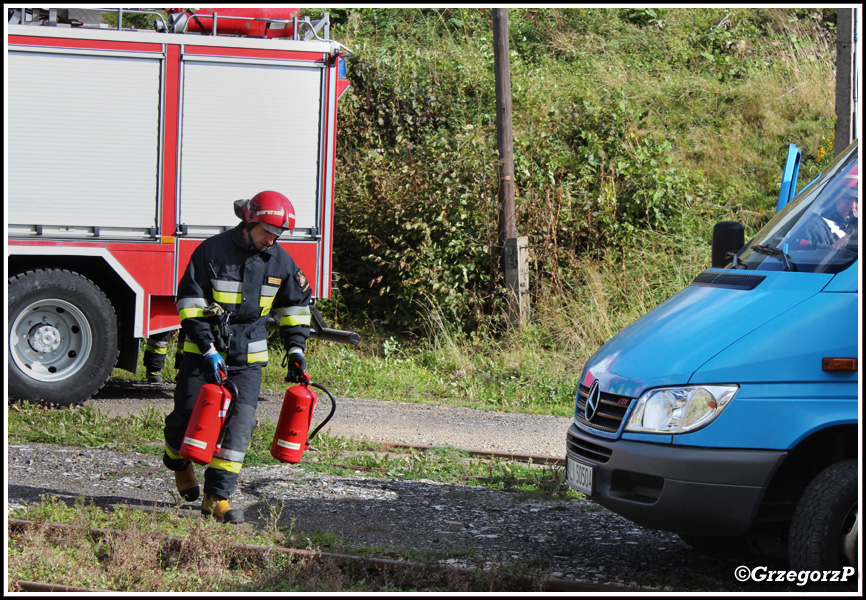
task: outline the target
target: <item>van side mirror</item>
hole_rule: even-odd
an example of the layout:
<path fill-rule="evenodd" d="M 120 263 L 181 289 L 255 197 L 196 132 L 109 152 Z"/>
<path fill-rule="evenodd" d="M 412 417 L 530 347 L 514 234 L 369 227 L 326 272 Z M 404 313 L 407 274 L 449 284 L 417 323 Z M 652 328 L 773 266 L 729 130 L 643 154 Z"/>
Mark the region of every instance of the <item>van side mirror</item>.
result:
<path fill-rule="evenodd" d="M 730 262 L 729 253 L 735 253 L 742 249 L 745 244 L 744 226 L 740 223 L 736 222 L 725 221 L 718 223 L 714 226 L 712 240 L 711 267 L 724 267 Z"/>

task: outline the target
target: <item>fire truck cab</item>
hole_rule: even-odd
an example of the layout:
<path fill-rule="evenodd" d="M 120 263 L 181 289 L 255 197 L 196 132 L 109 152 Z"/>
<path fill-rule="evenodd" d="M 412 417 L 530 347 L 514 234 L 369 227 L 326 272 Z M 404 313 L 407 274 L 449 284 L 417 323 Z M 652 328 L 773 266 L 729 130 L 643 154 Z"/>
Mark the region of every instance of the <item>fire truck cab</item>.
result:
<path fill-rule="evenodd" d="M 296 210 L 296 228 L 279 238 L 309 279 L 317 299 L 331 296 L 335 153 L 338 97 L 346 90 L 345 59 L 352 53 L 329 37 L 328 15 L 316 23 L 298 19 L 298 9 L 218 9 L 149 11 L 145 10 L 7 9 L 7 243 L 8 343 L 7 376 L 10 397 L 63 405 L 80 404 L 102 388 L 115 367 L 136 371 L 141 337 L 180 327 L 173 299 L 191 253 L 203 239 L 237 225 L 233 202 L 271 188 L 289 196 Z M 315 310 L 313 335 L 357 344 L 357 335 L 326 328 Z M 155 30 L 137 30 L 124 25 L 130 15 L 144 12 L 157 16 Z M 104 12 L 117 12 L 117 25 L 101 23 Z"/>

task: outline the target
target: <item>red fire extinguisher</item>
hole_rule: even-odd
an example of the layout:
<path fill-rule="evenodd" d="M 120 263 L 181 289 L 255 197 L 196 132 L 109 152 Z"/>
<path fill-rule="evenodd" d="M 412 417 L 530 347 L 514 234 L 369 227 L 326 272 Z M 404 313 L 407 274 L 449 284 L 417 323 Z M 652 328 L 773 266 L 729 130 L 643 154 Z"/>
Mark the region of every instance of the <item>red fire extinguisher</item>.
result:
<path fill-rule="evenodd" d="M 285 394 L 271 450 L 272 457 L 282 462 L 295 463 L 300 462 L 304 451 L 310 448 L 310 441 L 331 418 L 335 412 L 336 402 L 333 394 L 323 386 L 311 382 L 309 375 L 305 372 L 303 381 L 298 385 L 290 387 Z M 329 414 L 308 437 L 317 398 L 315 392 L 311 390 L 310 386 L 321 389 L 329 396 L 332 406 Z"/>
<path fill-rule="evenodd" d="M 235 384 L 225 378 L 219 383 L 207 383 L 200 388 L 185 434 L 180 450 L 180 455 L 184 458 L 193 462 L 204 465 L 209 464 L 214 454 L 221 444 L 225 433 L 224 426 L 234 409 L 238 395 L 238 390 Z"/>

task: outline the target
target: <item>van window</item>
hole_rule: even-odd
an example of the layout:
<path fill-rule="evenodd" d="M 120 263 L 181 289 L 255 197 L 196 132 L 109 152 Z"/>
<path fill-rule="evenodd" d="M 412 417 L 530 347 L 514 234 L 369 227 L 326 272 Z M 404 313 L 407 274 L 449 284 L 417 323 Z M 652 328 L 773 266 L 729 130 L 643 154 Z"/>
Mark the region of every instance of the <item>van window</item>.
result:
<path fill-rule="evenodd" d="M 844 160 L 830 167 L 828 171 L 775 216 L 768 224 L 744 249 L 731 266 L 753 270 L 785 270 L 803 272 L 838 273 L 857 261 L 859 232 L 859 198 L 858 194 L 859 166 L 858 153 L 854 152 Z"/>

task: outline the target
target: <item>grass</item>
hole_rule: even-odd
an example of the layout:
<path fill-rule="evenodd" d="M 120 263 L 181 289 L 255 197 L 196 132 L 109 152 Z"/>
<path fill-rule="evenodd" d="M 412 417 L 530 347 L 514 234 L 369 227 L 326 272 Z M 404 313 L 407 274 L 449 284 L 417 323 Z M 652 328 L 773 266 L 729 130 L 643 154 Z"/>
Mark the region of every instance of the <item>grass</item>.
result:
<path fill-rule="evenodd" d="M 309 339 L 307 352 L 308 368 L 314 382 L 324 385 L 339 397 L 374 399 L 426 404 L 436 404 L 488 410 L 567 416 L 571 414 L 576 377 L 582 365 L 572 357 L 541 351 L 525 356 L 516 339 L 500 342 L 461 338 L 456 344 L 445 345 L 421 343 L 410 338 L 401 339 L 372 329 L 362 335 L 362 343 L 357 347 Z M 263 371 L 262 389 L 275 392 L 286 390 L 285 371 L 281 365 L 283 350 L 272 343 L 270 361 Z M 140 364 L 135 374 L 116 368 L 111 378 L 119 380 L 144 381 L 145 369 Z M 165 381 L 173 381 L 177 374 L 173 366 L 175 350 L 172 343 L 162 375 Z"/>
<path fill-rule="evenodd" d="M 233 567 L 227 564 L 231 546 L 234 542 L 260 544 L 276 542 L 271 535 L 254 531 L 247 523 L 229 530 L 212 521 L 186 518 L 177 513 L 154 513 L 121 507 L 108 511 L 89 504 L 82 497 L 71 506 L 57 499 L 45 496 L 42 502 L 13 513 L 14 518 L 34 521 L 38 526 L 9 535 L 7 568 L 10 577 L 26 581 L 53 582 L 80 587 L 120 591 L 191 591 L 226 588 L 250 582 L 252 572 L 247 564 L 236 560 Z M 167 553 L 161 536 L 180 536 L 186 541 L 181 552 Z M 87 532 L 94 527 L 121 532 L 93 538 Z M 47 523 L 59 523 L 73 526 L 65 535 L 58 534 Z"/>
<path fill-rule="evenodd" d="M 7 538 L 7 573 L 10 579 L 52 583 L 82 588 L 120 592 L 250 592 L 332 592 L 443 591 L 485 591 L 495 584 L 499 590 L 524 590 L 527 584 L 516 579 L 519 574 L 506 570 L 495 570 L 489 573 L 435 575 L 417 571 L 400 572 L 381 569 L 374 571 L 346 561 L 297 558 L 279 550 L 280 544 L 298 541 L 280 533 L 256 531 L 249 524 L 227 527 L 211 520 L 191 519 L 169 512 L 149 512 L 123 508 L 107 511 L 79 499 L 72 506 L 48 497 L 14 516 L 34 525 L 12 531 Z M 334 546 L 333 552 L 345 552 L 340 540 L 323 535 L 308 538 L 306 549 L 323 550 L 320 544 Z M 440 553 L 407 552 L 394 558 L 429 564 L 443 557 Z M 388 555 L 388 550 L 381 548 L 358 548 L 358 554 Z M 266 552 L 252 550 L 240 544 L 271 549 Z M 63 530 L 52 524 L 64 524 Z"/>
<path fill-rule="evenodd" d="M 603 261 L 574 257 L 571 268 L 580 273 L 578 283 L 535 290 L 532 314 L 526 325 L 498 335 L 481 331 L 467 333 L 444 320 L 442 307 L 427 306 L 422 313 L 426 335 L 422 338 L 381 329 L 369 322 L 361 333 L 362 342 L 358 347 L 309 339 L 307 353 L 308 369 L 314 381 L 328 387 L 336 396 L 452 406 L 495 411 L 571 416 L 579 376 L 586 360 L 617 332 L 668 297 L 683 288 L 709 264 L 711 224 L 690 234 L 641 233 L 642 245 L 620 252 L 615 260 Z M 263 389 L 282 392 L 286 386 L 281 347 L 271 343 L 271 359 L 263 373 Z M 115 369 L 112 378 L 143 381 L 146 373 L 140 363 L 136 373 Z M 170 382 L 175 378 L 174 360 L 175 344 L 170 344 L 163 377 Z M 747 222 L 747 237 L 761 224 L 757 219 Z M 720 214 L 707 216 L 708 224 L 725 218 Z"/>
<path fill-rule="evenodd" d="M 91 405 L 71 408 L 53 409 L 25 402 L 21 403 L 9 403 L 7 417 L 7 440 L 14 442 L 28 442 L 104 448 L 122 451 L 154 453 L 155 440 L 161 440 L 165 416 L 150 407 L 140 414 L 122 418 L 110 418 Z M 161 441 L 158 446 L 158 452 L 162 451 Z"/>

